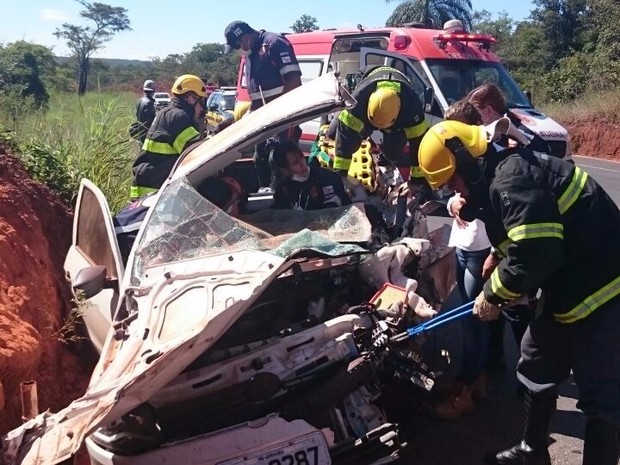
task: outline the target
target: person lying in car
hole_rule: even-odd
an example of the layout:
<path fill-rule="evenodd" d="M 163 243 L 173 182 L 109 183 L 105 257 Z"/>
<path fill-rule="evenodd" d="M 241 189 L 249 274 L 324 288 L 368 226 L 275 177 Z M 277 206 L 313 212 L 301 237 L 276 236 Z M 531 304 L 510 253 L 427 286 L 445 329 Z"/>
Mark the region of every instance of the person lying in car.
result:
<path fill-rule="evenodd" d="M 276 176 L 274 195 L 274 208 L 284 209 L 313 210 L 348 205 L 351 201 L 345 189 L 341 178 L 337 173 L 321 167 L 309 166 L 302 151 L 295 143 L 286 141 L 275 144 L 272 149 L 270 158 L 274 171 L 278 171 L 280 176 Z"/>

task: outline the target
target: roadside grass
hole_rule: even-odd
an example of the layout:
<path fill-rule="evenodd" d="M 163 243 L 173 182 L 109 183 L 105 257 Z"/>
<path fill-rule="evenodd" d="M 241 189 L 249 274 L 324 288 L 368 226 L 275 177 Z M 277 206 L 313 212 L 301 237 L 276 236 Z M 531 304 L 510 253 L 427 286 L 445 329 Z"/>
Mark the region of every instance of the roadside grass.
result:
<path fill-rule="evenodd" d="M 541 104 L 540 107 L 544 112 L 554 119 L 560 122 L 565 121 L 587 120 L 594 119 L 603 119 L 612 122 L 620 122 L 620 91 L 615 91 L 595 92 L 590 91 L 572 102 L 564 103 L 553 103 Z"/>
<path fill-rule="evenodd" d="M 138 143 L 129 137 L 128 128 L 134 118 L 135 95 L 130 93 L 91 92 L 81 97 L 74 94 L 57 93 L 52 96 L 47 110 L 24 109 L 19 119 L 11 127 L 9 120 L 0 114 L 0 122 L 11 131 L 13 142 L 28 171 L 33 178 L 46 184 L 58 193 L 62 199 L 72 204 L 76 196 L 80 181 L 84 177 L 95 183 L 105 194 L 112 212 L 116 212 L 127 203 L 131 178 L 131 165 L 138 151 Z"/>

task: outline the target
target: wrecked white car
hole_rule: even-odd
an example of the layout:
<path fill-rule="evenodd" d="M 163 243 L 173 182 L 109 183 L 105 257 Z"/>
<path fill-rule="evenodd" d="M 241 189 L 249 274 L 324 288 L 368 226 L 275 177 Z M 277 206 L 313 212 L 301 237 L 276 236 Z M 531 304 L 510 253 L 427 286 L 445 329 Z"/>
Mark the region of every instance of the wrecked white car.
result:
<path fill-rule="evenodd" d="M 71 457 L 85 440 L 92 465 L 174 463 L 244 465 L 305 465 L 385 463 L 396 459 L 402 446 L 397 429 L 377 403 L 386 379 L 400 378 L 427 390 L 433 386 L 433 376 L 414 344 L 391 344 L 390 337 L 412 323 L 412 312 L 378 300 L 370 301 L 385 282 L 407 287 L 408 293 L 400 297 L 412 306 L 425 307 L 421 294 L 431 301 L 437 296 L 438 280 L 429 280 L 426 290 L 422 276 L 447 249 L 437 252 L 427 240 L 410 240 L 384 247 L 373 244 L 371 226 L 361 203 L 316 211 L 272 210 L 258 198 L 243 216 L 234 219 L 198 193 L 195 186 L 236 162 L 247 148 L 286 127 L 344 108 L 349 97 L 335 76 L 327 74 L 275 100 L 189 152 L 160 191 L 138 235 L 125 273 L 105 199 L 92 183 L 82 183 L 74 228 L 74 241 L 65 266 L 74 283 L 88 298 L 85 318 L 93 342 L 101 345 L 101 357 L 85 394 L 58 413 L 43 413 L 2 438 L 2 459 L 5 464 L 55 464 Z"/>

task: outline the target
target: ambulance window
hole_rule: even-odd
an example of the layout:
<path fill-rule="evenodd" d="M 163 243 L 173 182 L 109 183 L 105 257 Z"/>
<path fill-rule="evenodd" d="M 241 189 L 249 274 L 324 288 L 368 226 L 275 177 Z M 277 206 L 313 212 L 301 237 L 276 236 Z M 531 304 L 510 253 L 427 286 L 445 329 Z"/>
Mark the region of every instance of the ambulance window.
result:
<path fill-rule="evenodd" d="M 474 88 L 485 83 L 492 83 L 499 84 L 499 78 L 498 74 L 496 70 L 491 68 L 481 68 L 483 69 L 474 70 L 472 73 L 473 84 L 472 88 Z"/>
<path fill-rule="evenodd" d="M 301 59 L 303 60 L 299 60 L 299 64 L 302 74 L 301 79 L 302 83 L 307 82 L 321 75 L 323 67 L 323 59 L 305 60 Z"/>
<path fill-rule="evenodd" d="M 413 85 L 414 89 L 420 100 L 420 102 L 424 102 L 424 97 L 425 91 L 427 86 L 425 84 L 416 73 L 412 68 L 410 64 L 402 60 L 395 58 L 391 60 L 390 66 L 395 68 L 407 75 L 411 81 Z M 415 65 L 420 63 L 410 60 Z"/>
<path fill-rule="evenodd" d="M 442 94 L 449 104 L 465 95 L 476 87 L 485 83 L 495 83 L 502 91 L 506 97 L 509 108 L 514 106 L 525 108 L 532 106 L 514 80 L 500 63 L 475 60 L 458 60 L 454 59 L 446 60 L 433 60 L 426 60 L 431 72 L 438 83 Z"/>

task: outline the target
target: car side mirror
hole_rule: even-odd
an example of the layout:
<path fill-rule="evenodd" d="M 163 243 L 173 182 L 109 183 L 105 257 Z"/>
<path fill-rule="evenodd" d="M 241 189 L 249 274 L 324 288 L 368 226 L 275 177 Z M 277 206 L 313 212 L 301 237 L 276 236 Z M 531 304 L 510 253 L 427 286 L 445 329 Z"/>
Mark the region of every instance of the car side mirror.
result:
<path fill-rule="evenodd" d="M 105 287 L 107 271 L 105 266 L 99 265 L 95 265 L 80 270 L 72 281 L 72 285 L 73 289 L 82 293 L 84 298 L 88 299 L 98 294 Z"/>
<path fill-rule="evenodd" d="M 434 92 L 432 88 L 428 86 L 425 90 L 424 95 L 424 109 L 425 113 L 431 113 L 432 109 L 432 106 L 434 98 Z"/>
<path fill-rule="evenodd" d="M 532 94 L 530 90 L 526 90 L 524 93 L 530 104 L 532 104 Z"/>

